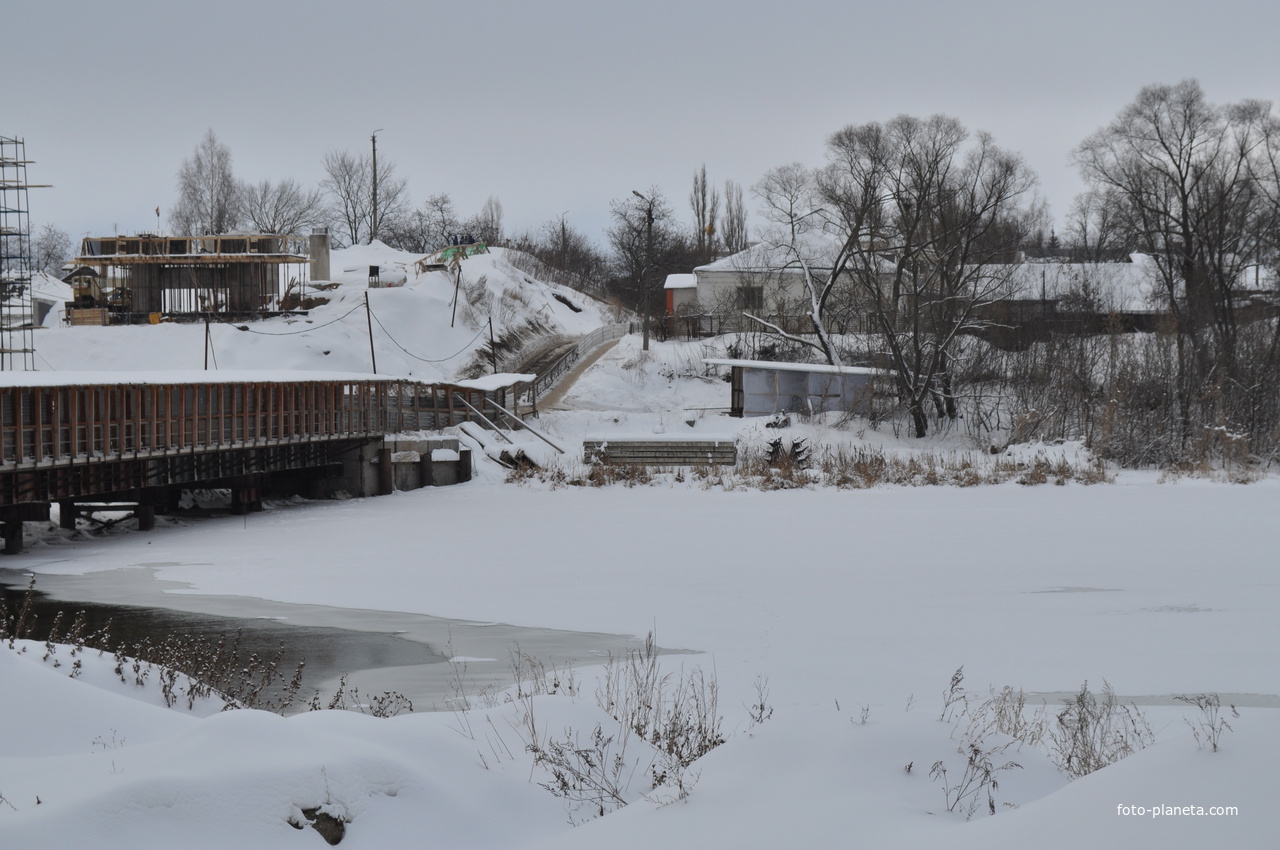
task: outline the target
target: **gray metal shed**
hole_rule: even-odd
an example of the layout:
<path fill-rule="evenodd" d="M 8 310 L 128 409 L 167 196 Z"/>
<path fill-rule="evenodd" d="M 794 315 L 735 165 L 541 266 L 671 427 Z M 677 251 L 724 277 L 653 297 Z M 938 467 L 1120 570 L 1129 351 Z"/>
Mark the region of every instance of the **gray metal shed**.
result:
<path fill-rule="evenodd" d="M 883 374 L 882 370 L 860 367 L 837 367 L 825 364 L 807 364 L 746 360 L 706 359 L 705 364 L 730 367 L 731 371 L 731 415 L 747 417 L 766 416 L 784 412 L 798 413 L 839 411 L 865 414 L 870 412 L 874 378 Z"/>

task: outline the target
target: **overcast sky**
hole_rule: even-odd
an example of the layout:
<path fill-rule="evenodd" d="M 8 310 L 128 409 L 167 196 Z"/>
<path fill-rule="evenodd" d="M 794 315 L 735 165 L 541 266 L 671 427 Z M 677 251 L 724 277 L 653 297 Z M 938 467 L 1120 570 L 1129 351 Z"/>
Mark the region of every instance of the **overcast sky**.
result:
<path fill-rule="evenodd" d="M 331 150 L 365 151 L 377 129 L 379 157 L 395 161 L 416 205 L 432 193 L 449 192 L 462 216 L 476 212 L 490 194 L 502 200 L 509 233 L 561 216 L 599 239 L 611 200 L 658 186 L 687 220 L 691 175 L 703 162 L 715 184 L 730 178 L 749 188 L 768 168 L 790 162 L 821 163 L 826 136 L 845 125 L 943 112 L 993 134 L 998 145 L 1020 152 L 1040 177 L 1042 193 L 1059 221 L 1081 186 L 1069 161 L 1071 149 L 1133 99 L 1143 85 L 1198 78 L 1212 102 L 1280 98 L 1280 4 L 1274 0 L 1201 2 L 1120 0 L 859 3 L 835 0 L 682 0 L 440 3 L 409 0 L 202 2 L 15 0 L 4 5 L 6 88 L 0 135 L 26 138 L 30 181 L 56 186 L 30 193 L 32 228 L 52 222 L 78 237 L 154 229 L 159 205 L 167 228 L 177 169 L 210 127 L 230 149 L 238 178 L 320 182 L 322 155 Z"/>

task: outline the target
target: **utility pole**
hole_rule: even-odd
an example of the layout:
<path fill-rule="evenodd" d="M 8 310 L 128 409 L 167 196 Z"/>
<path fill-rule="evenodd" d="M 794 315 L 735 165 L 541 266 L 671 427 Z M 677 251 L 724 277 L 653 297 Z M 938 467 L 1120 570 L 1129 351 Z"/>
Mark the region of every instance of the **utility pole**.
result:
<path fill-rule="evenodd" d="M 383 131 L 380 127 L 379 129 L 374 131 L 371 137 L 372 145 L 372 212 L 370 244 L 378 239 L 378 179 L 376 145 L 376 134 Z"/>
<path fill-rule="evenodd" d="M 494 338 L 492 316 L 490 316 L 488 322 L 489 328 L 491 364 L 493 369 L 493 373 L 497 375 L 496 345 Z"/>
<path fill-rule="evenodd" d="M 646 218 L 646 251 L 645 264 L 641 276 L 642 295 L 644 314 L 642 344 L 642 351 L 649 351 L 651 315 L 650 298 L 650 274 L 653 263 L 653 239 L 654 205 L 653 200 L 633 189 L 634 195 L 647 203 Z"/>
<path fill-rule="evenodd" d="M 365 304 L 368 329 L 370 346 L 371 359 L 373 374 L 377 375 L 376 362 L 376 355 L 374 345 L 374 340 L 372 330 L 372 320 L 371 309 L 369 303 L 368 293 L 366 290 L 365 297 Z"/>

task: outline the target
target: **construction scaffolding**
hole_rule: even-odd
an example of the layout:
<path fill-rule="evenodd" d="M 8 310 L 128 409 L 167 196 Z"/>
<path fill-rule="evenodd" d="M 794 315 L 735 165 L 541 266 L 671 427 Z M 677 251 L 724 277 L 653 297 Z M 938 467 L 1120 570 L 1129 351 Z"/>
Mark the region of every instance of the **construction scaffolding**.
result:
<path fill-rule="evenodd" d="M 28 197 L 28 188 L 37 188 L 28 183 L 25 143 L 22 139 L 0 136 L 0 371 L 34 371 L 33 319 L 31 295 L 32 259 Z"/>
<path fill-rule="evenodd" d="M 76 301 L 68 306 L 71 323 L 128 323 L 146 321 L 152 317 L 245 319 L 283 312 L 282 302 L 306 294 L 308 257 L 288 252 L 290 236 L 252 233 L 193 237 L 149 234 L 84 239 L 76 265 L 97 273 L 96 286 L 76 288 Z M 85 321 L 85 315 L 102 319 Z"/>

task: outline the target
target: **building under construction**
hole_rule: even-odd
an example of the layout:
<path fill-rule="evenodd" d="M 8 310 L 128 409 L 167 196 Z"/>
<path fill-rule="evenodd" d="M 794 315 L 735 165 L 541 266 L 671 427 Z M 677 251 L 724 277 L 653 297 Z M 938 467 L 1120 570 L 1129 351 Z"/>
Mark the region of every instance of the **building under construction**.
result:
<path fill-rule="evenodd" d="M 89 271 L 97 273 L 92 285 L 74 286 L 75 299 L 67 308 L 72 324 L 134 323 L 158 320 L 161 316 L 175 319 L 209 317 L 238 320 L 287 312 L 287 306 L 302 299 L 308 278 L 308 257 L 289 252 L 290 236 L 242 233 L 213 236 L 185 237 L 149 234 L 83 239 L 81 253 L 74 261 L 84 280 L 90 279 Z"/>

